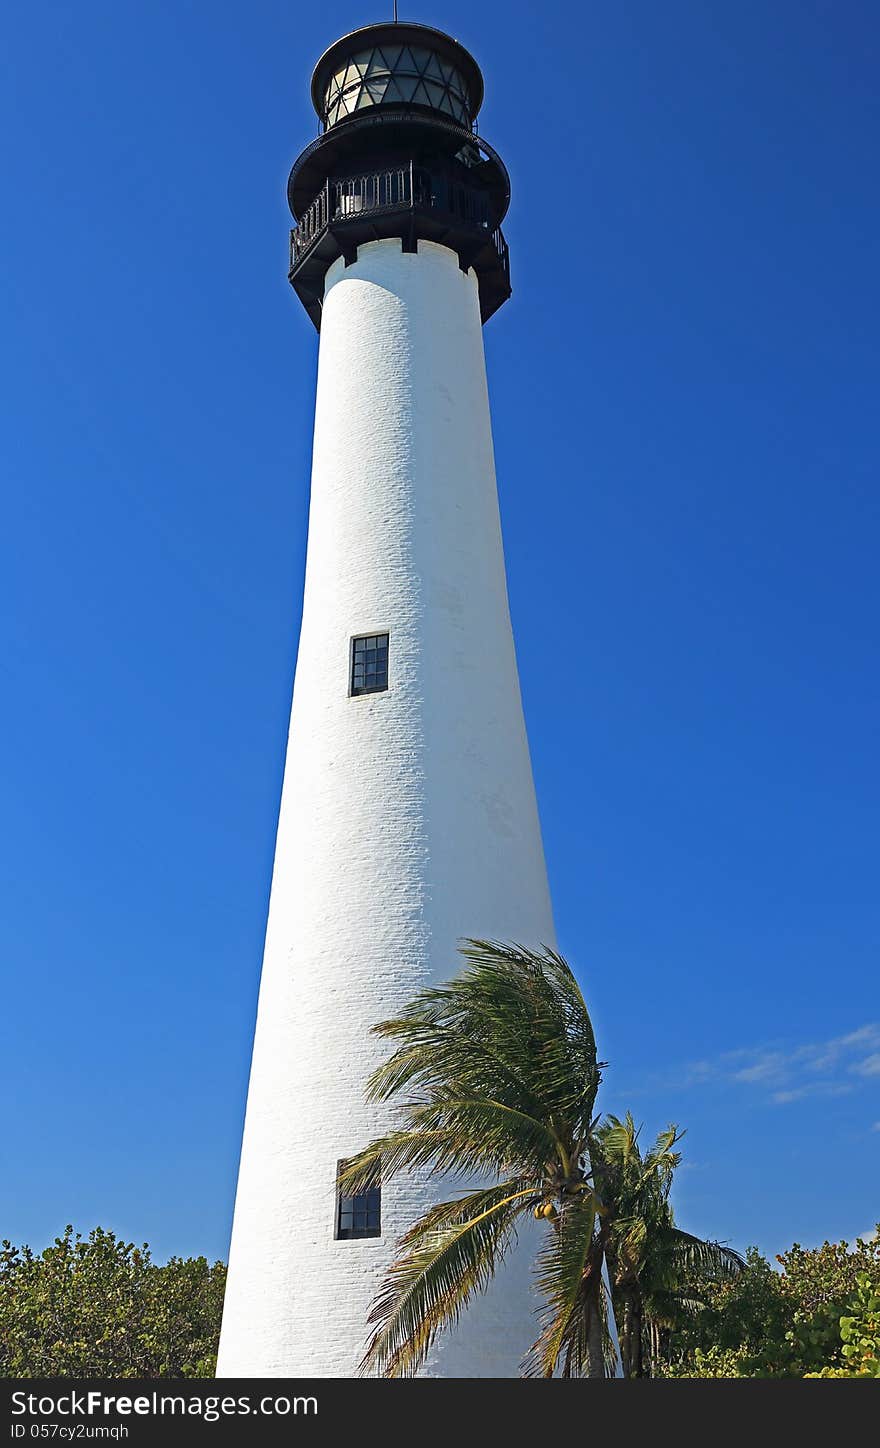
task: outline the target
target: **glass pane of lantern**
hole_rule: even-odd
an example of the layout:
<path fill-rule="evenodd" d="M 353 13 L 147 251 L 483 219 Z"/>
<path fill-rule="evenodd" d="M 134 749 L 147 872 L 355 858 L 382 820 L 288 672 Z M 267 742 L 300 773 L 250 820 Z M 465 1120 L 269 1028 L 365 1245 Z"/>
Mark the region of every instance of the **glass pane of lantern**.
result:
<path fill-rule="evenodd" d="M 372 52 L 367 69 L 367 74 L 370 78 L 376 75 L 387 75 L 390 68 L 382 51 L 378 48 Z"/>

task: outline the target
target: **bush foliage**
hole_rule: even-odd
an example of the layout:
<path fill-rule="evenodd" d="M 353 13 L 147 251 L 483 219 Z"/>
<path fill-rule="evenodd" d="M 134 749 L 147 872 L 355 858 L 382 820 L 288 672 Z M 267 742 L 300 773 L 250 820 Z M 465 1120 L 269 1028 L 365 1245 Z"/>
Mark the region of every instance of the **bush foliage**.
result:
<path fill-rule="evenodd" d="M 153 1262 L 147 1245 L 137 1247 L 98 1227 L 84 1238 L 70 1227 L 39 1255 L 5 1241 L 0 1246 L 0 1377 L 128 1378 L 213 1377 L 227 1268 L 202 1257 Z M 809 1250 L 796 1244 L 778 1258 L 778 1271 L 754 1248 L 748 1252 L 744 1269 L 731 1280 L 709 1282 L 700 1301 L 664 1321 L 650 1369 L 657 1376 L 681 1378 L 880 1378 L 880 1234 L 850 1246 L 844 1241 Z"/>
<path fill-rule="evenodd" d="M 748 1251 L 745 1269 L 736 1280 L 711 1287 L 704 1308 L 670 1327 L 664 1363 L 658 1366 L 658 1375 L 669 1377 L 734 1377 L 875 1376 L 874 1366 L 880 1358 L 880 1234 L 868 1240 L 858 1239 L 852 1248 L 847 1242 L 828 1243 L 817 1249 L 806 1249 L 797 1244 L 778 1257 L 779 1272 L 755 1249 Z"/>
<path fill-rule="evenodd" d="M 205 1258 L 172 1258 L 162 1266 L 152 1262 L 148 1246 L 137 1247 L 98 1227 L 84 1239 L 70 1227 L 39 1255 L 4 1240 L 0 1249 L 0 1377 L 126 1378 L 211 1377 L 214 1373 L 226 1272 L 224 1263 L 209 1264 Z"/>

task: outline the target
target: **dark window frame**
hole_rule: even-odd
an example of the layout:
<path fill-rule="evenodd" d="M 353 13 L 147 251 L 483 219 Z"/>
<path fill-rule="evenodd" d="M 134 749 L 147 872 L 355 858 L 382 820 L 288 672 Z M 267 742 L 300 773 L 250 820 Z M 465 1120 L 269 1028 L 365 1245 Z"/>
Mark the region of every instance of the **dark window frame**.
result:
<path fill-rule="evenodd" d="M 351 636 L 349 655 L 349 697 L 358 697 L 387 691 L 389 687 L 390 632 L 386 630 Z"/>
<path fill-rule="evenodd" d="M 347 1164 L 347 1159 L 340 1159 L 337 1163 L 337 1183 L 335 1199 L 334 1239 L 341 1241 L 376 1239 L 382 1237 L 381 1214 L 381 1179 L 366 1191 L 352 1196 L 341 1195 L 338 1183 L 340 1174 Z"/>

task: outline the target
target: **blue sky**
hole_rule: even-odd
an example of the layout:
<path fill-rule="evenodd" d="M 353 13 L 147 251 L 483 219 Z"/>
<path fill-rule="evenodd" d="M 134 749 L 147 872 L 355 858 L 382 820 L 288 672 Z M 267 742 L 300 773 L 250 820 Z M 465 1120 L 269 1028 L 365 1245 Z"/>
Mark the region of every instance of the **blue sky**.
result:
<path fill-rule="evenodd" d="M 768 1251 L 866 1232 L 880 1215 L 880 1003 L 878 999 L 878 451 L 877 90 L 880 13 L 868 0 L 625 0 L 585 6 L 447 2 L 411 15 L 455 33 L 482 62 L 488 91 L 480 128 L 511 168 L 512 300 L 485 329 L 512 608 L 560 942 L 578 968 L 608 1062 L 604 1106 L 633 1112 L 651 1134 L 671 1119 L 688 1128 L 676 1209 L 688 1229 Z M 29 0 L 7 20 L 0 103 L 7 142 L 2 318 L 4 676 L 0 942 L 5 981 L 0 1040 L 5 1117 L 0 1164 L 0 1235 L 42 1247 L 64 1224 L 104 1224 L 165 1254 L 227 1251 L 299 617 L 317 338 L 286 283 L 288 166 L 316 131 L 307 86 L 314 58 L 341 32 L 383 16 L 346 2 L 319 7 L 199 0 Z"/>

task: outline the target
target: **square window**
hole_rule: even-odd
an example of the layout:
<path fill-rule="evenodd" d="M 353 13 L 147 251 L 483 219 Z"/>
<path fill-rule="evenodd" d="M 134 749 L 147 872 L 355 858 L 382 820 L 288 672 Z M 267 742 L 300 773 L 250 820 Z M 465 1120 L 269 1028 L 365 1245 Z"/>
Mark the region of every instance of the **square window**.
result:
<path fill-rule="evenodd" d="M 372 635 L 352 638 L 350 670 L 350 693 L 352 696 L 388 690 L 388 666 L 389 634 Z"/>
<path fill-rule="evenodd" d="M 351 1196 L 342 1195 L 337 1188 L 336 1226 L 335 1237 L 339 1240 L 352 1240 L 381 1236 L 381 1182 L 365 1191 Z M 337 1175 L 348 1163 L 343 1159 L 338 1162 Z"/>

